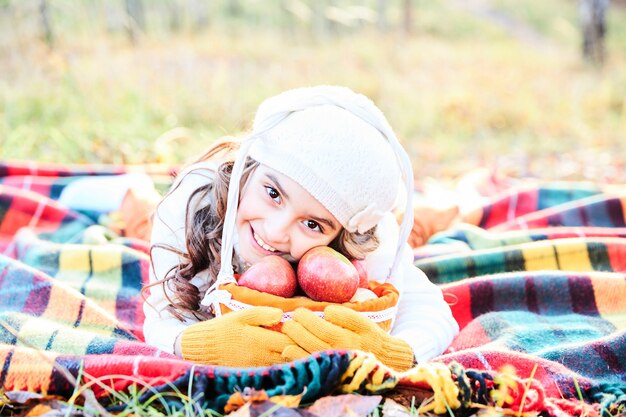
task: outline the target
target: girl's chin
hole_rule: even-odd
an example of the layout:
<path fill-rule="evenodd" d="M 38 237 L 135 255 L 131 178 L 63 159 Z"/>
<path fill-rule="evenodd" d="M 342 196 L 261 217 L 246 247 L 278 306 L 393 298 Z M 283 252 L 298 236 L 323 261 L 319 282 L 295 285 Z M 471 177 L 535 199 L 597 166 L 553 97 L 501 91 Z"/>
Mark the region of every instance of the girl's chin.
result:
<path fill-rule="evenodd" d="M 258 260 L 262 257 L 258 255 L 254 256 L 251 255 L 249 249 L 248 250 L 244 250 L 239 253 L 239 256 L 244 263 L 248 265 L 251 265 L 258 261 Z"/>
<path fill-rule="evenodd" d="M 258 250 L 254 247 L 249 247 L 252 245 L 246 245 L 246 247 L 240 247 L 241 251 L 239 254 L 240 258 L 248 265 L 252 265 L 256 263 L 268 255 Z"/>

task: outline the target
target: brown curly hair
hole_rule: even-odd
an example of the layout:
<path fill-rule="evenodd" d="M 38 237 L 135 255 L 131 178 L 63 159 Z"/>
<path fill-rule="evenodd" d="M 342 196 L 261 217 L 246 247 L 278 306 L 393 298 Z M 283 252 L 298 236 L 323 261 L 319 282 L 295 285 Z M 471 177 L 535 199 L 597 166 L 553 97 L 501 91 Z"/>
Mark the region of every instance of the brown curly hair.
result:
<path fill-rule="evenodd" d="M 152 246 L 151 250 L 158 247 L 173 251 L 183 258 L 182 262 L 171 269 L 163 279 L 150 284 L 145 288 L 161 284 L 167 297 L 166 287 L 173 292 L 175 299 L 169 298 L 168 311 L 182 321 L 185 316 L 192 316 L 198 319 L 206 319 L 212 317 L 207 313 L 200 310 L 200 302 L 203 296 L 197 287 L 190 282 L 193 277 L 200 272 L 208 269 L 211 284 L 216 279 L 221 263 L 221 244 L 229 182 L 234 162 L 231 158 L 218 167 L 214 181 L 210 182 L 194 191 L 187 202 L 185 227 L 186 245 L 186 253 L 171 247 L 157 244 Z M 351 233 L 343 228 L 329 246 L 351 259 L 362 259 L 370 252 L 378 247 L 379 242 L 376 236 L 375 227 L 364 233 Z M 194 163 L 208 160 L 223 152 L 230 155 L 239 145 L 239 141 L 227 140 L 216 144 Z M 250 175 L 260 163 L 247 158 L 241 178 L 240 189 L 243 189 Z M 237 273 L 238 266 L 233 262 L 233 268 Z"/>

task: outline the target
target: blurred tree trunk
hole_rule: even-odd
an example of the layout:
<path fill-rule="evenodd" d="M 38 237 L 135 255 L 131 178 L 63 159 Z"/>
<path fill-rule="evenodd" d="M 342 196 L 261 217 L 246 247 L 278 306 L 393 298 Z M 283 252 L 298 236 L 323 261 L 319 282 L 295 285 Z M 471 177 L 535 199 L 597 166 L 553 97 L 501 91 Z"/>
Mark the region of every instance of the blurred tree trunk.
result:
<path fill-rule="evenodd" d="M 314 36 L 322 38 L 327 36 L 329 27 L 328 21 L 326 17 L 326 12 L 328 5 L 326 0 L 314 0 L 311 2 L 312 16 L 312 28 Z"/>
<path fill-rule="evenodd" d="M 324 24 L 327 33 L 334 35 L 338 35 L 341 29 L 338 21 L 333 19 L 329 18 L 331 14 L 331 10 L 335 10 L 335 0 L 325 0 L 323 3 L 322 23 Z"/>
<path fill-rule="evenodd" d="M 604 40 L 606 33 L 606 12 L 609 6 L 610 0 L 579 0 L 579 8 L 582 30 L 582 52 L 585 60 L 595 65 L 603 65 L 605 58 L 605 49 Z"/>
<path fill-rule="evenodd" d="M 233 16 L 238 16 L 242 13 L 241 5 L 239 0 L 228 0 L 228 6 L 227 10 L 229 15 L 235 17 Z"/>
<path fill-rule="evenodd" d="M 296 20 L 301 17 L 294 11 L 292 5 L 294 3 L 289 0 L 281 0 L 280 5 L 281 12 L 281 16 L 284 20 L 285 24 L 284 28 L 289 35 L 291 37 L 295 36 L 296 28 Z"/>
<path fill-rule="evenodd" d="M 405 33 L 409 34 L 413 32 L 414 19 L 413 16 L 413 9 L 412 0 L 403 0 L 403 28 Z"/>
<path fill-rule="evenodd" d="M 38 10 L 39 14 L 39 18 L 41 27 L 41 37 L 48 47 L 52 48 L 54 45 L 54 36 L 50 22 L 49 9 L 48 5 L 47 0 L 39 0 Z"/>
<path fill-rule="evenodd" d="M 387 8 L 388 4 L 387 0 L 378 0 L 377 4 L 378 20 L 378 26 L 381 31 L 387 31 L 388 27 L 387 16 Z"/>
<path fill-rule="evenodd" d="M 200 31 L 206 28 L 209 24 L 208 1 L 206 0 L 190 0 L 189 6 L 192 17 L 192 23 L 194 31 Z"/>
<path fill-rule="evenodd" d="M 127 29 L 130 40 L 134 45 L 137 41 L 139 32 L 145 31 L 145 21 L 144 10 L 142 0 L 125 0 L 126 11 L 127 17 Z"/>
<path fill-rule="evenodd" d="M 126 19 L 122 19 L 119 12 L 118 8 L 112 4 L 107 1 L 102 3 L 102 8 L 101 12 L 105 15 L 106 29 L 109 33 L 117 32 L 121 28 L 125 28 L 126 24 L 125 23 Z"/>
<path fill-rule="evenodd" d="M 171 32 L 176 33 L 181 31 L 182 25 L 182 11 L 179 2 L 174 0 L 171 0 L 166 3 L 166 8 L 168 15 L 169 28 Z"/>

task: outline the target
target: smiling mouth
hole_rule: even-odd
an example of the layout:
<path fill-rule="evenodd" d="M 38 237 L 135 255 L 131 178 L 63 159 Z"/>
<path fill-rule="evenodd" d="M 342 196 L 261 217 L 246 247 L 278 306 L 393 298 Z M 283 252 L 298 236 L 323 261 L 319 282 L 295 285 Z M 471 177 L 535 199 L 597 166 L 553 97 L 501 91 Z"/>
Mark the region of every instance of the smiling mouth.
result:
<path fill-rule="evenodd" d="M 253 231 L 253 236 L 256 243 L 262 248 L 267 251 L 275 253 L 278 253 L 279 251 L 266 243 Z"/>

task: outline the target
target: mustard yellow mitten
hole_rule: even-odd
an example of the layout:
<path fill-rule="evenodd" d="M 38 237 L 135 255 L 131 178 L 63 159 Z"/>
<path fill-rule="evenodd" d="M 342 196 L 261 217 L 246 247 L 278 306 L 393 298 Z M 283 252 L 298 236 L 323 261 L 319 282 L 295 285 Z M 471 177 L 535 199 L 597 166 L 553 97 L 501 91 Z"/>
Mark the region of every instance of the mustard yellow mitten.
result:
<path fill-rule="evenodd" d="M 310 353 L 330 349 L 351 349 L 371 352 L 382 362 L 395 370 L 402 371 L 411 368 L 414 362 L 414 356 L 411 348 L 405 341 L 389 335 L 376 324 L 360 313 L 340 305 L 331 305 L 325 308 L 323 319 L 307 309 L 301 308 L 295 310 L 293 320 L 283 323 L 282 332 L 289 336 L 298 346 L 289 346 L 282 355 L 287 359 L 293 360 L 302 355 L 302 350 Z"/>
<path fill-rule="evenodd" d="M 200 363 L 234 367 L 248 367 L 267 366 L 272 364 L 284 362 L 281 354 L 286 347 L 294 344 L 288 336 L 277 331 L 263 328 L 275 325 L 280 322 L 283 313 L 280 309 L 272 307 L 255 307 L 236 312 L 232 312 L 216 318 L 192 324 L 181 335 L 181 352 L 184 359 Z"/>

